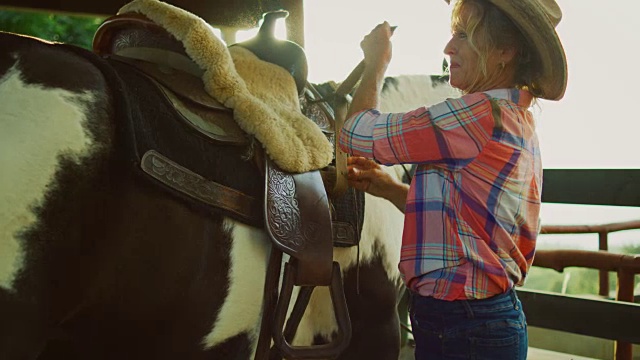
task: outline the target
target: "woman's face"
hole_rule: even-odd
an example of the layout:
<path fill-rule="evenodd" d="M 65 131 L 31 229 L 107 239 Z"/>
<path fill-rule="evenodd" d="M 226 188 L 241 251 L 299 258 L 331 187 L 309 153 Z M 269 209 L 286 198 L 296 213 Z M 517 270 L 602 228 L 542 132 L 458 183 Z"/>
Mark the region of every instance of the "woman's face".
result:
<path fill-rule="evenodd" d="M 468 91 L 475 81 L 478 76 L 479 70 L 479 56 L 471 47 L 467 39 L 467 34 L 463 32 L 454 32 L 450 40 L 447 44 L 444 51 L 448 57 L 449 69 L 449 79 L 450 85 L 463 91 Z"/>
<path fill-rule="evenodd" d="M 459 29 L 454 29 L 450 40 L 445 47 L 444 52 L 449 58 L 450 85 L 465 92 L 471 92 L 489 90 L 491 82 L 491 78 L 495 76 L 495 70 L 499 68 L 500 64 L 500 51 L 496 50 L 491 50 L 486 61 L 487 75 L 483 74 L 480 63 L 480 55 L 472 48 L 468 34 L 462 29 L 466 28 L 465 20 L 474 15 L 473 12 L 463 7 L 460 14 L 461 20 Z"/>

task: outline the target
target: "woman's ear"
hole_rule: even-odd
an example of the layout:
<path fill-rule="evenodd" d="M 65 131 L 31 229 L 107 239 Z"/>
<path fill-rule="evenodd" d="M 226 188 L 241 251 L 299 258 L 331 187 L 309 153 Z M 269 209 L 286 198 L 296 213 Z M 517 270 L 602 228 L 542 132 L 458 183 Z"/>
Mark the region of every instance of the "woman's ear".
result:
<path fill-rule="evenodd" d="M 515 47 L 510 46 L 501 50 L 500 51 L 500 61 L 503 63 L 507 64 L 511 62 L 514 58 L 516 55 L 517 51 Z"/>

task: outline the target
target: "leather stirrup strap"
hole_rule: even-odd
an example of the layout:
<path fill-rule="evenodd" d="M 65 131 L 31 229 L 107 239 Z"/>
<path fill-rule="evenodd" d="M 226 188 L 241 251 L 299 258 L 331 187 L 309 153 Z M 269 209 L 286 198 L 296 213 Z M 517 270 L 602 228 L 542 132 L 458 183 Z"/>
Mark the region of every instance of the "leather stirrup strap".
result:
<path fill-rule="evenodd" d="M 275 313 L 275 308 L 278 298 L 278 294 L 279 280 L 281 271 L 282 251 L 273 246 L 272 247 L 265 279 L 265 283 L 263 291 L 263 301 L 262 316 L 260 330 L 256 352 L 254 358 L 256 360 L 268 360 L 272 337 L 271 330 Z"/>
<path fill-rule="evenodd" d="M 332 198 L 337 198 L 344 194 L 348 188 L 348 182 L 347 178 L 348 172 L 347 161 L 348 155 L 342 150 L 338 144 L 338 140 L 343 126 L 346 119 L 349 103 L 345 94 L 336 93 L 333 98 L 332 104 L 335 114 L 335 122 L 334 120 L 336 141 L 334 148 L 335 172 L 335 178 L 333 179 L 333 186 L 330 191 Z"/>

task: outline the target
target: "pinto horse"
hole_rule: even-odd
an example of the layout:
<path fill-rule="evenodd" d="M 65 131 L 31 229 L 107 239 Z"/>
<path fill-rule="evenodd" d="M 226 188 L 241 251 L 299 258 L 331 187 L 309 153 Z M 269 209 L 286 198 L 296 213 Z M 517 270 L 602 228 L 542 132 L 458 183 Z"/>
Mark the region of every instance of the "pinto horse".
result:
<path fill-rule="evenodd" d="M 136 151 L 158 145 L 175 156 L 182 167 L 200 170 L 200 176 L 260 199 L 264 190 L 264 175 L 248 155 L 260 145 L 243 141 L 243 134 L 236 134 L 235 141 L 216 142 L 195 131 L 187 122 L 176 120 L 176 107 L 153 81 L 125 62 L 110 61 L 80 48 L 7 33 L 0 33 L 0 211 L 0 359 L 249 359 L 254 355 L 259 331 L 266 271 L 272 245 L 259 216 L 249 219 L 185 197 L 158 185 L 141 173 Z M 359 246 L 334 248 L 333 259 L 340 264 L 353 336 L 341 359 L 397 359 L 399 348 L 399 327 L 396 307 L 402 287 L 397 269 L 403 215 L 387 201 L 366 195 Z M 295 335 L 295 345 L 327 343 L 337 332 L 327 288 L 315 290 Z M 260 214 L 261 205 L 248 211 Z M 233 133 L 233 124 L 225 125 Z"/>
<path fill-rule="evenodd" d="M 217 142 L 195 130 L 178 112 L 179 100 L 129 63 L 109 60 L 81 48 L 0 32 L 0 211 L 0 359 L 250 359 L 256 351 L 263 305 L 263 289 L 272 245 L 261 218 L 262 206 L 251 201 L 246 216 L 211 205 L 225 202 L 214 198 L 208 205 L 161 186 L 140 171 L 138 151 L 159 146 L 186 168 L 196 169 L 202 177 L 256 198 L 264 197 L 264 174 L 250 156 L 259 146 L 229 121 L 218 122 L 210 131 L 224 130 L 227 138 Z M 365 194 L 358 246 L 334 247 L 333 257 L 340 265 L 353 336 L 341 359 L 397 359 L 400 345 L 397 306 L 402 289 L 398 268 L 403 215 L 388 201 Z M 382 111 L 403 111 L 452 94 L 439 77 L 387 77 L 381 99 Z M 317 288 L 312 295 L 292 342 L 297 345 L 324 344 L 337 334 L 328 288 Z M 314 86 L 309 84 L 300 101 L 306 116 L 320 118 Z M 390 173 L 399 178 L 405 175 L 400 167 L 388 167 Z"/>

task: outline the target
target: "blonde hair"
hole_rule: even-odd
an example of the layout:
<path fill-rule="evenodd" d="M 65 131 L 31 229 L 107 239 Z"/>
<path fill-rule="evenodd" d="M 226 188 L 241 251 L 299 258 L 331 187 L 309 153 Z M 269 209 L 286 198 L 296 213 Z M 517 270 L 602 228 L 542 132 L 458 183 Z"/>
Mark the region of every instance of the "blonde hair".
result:
<path fill-rule="evenodd" d="M 487 68 L 487 60 L 492 49 L 505 49 L 511 47 L 517 50 L 514 58 L 515 72 L 514 84 L 516 88 L 528 90 L 537 98 L 542 92 L 534 79 L 538 79 L 539 69 L 537 55 L 532 49 L 528 41 L 514 23 L 498 8 L 487 0 L 458 0 L 453 5 L 451 21 L 451 31 L 456 32 L 461 31 L 466 33 L 470 46 L 478 54 L 480 71 L 468 92 L 474 92 L 490 74 Z M 463 9 L 467 10 L 469 15 L 463 18 Z"/>

